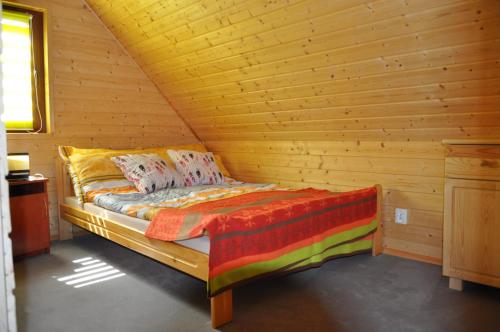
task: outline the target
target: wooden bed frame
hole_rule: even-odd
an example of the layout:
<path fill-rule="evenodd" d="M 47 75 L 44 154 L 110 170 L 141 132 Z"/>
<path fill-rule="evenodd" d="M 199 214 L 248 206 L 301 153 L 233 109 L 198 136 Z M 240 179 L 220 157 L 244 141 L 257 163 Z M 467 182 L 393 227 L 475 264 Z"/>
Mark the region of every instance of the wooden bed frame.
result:
<path fill-rule="evenodd" d="M 73 238 L 72 224 L 82 228 L 167 265 L 203 281 L 208 282 L 208 255 L 174 242 L 168 242 L 146 238 L 143 233 L 105 218 L 100 217 L 78 208 L 65 204 L 64 197 L 74 196 L 69 176 L 62 160 L 57 159 L 56 164 L 56 181 L 59 210 L 59 239 L 64 240 Z M 232 289 L 211 298 L 211 325 L 215 328 L 232 321 Z M 376 185 L 378 193 L 377 210 L 377 218 L 378 226 L 374 236 L 372 255 L 376 256 L 382 253 L 381 211 L 382 205 L 382 189 L 380 185 Z"/>

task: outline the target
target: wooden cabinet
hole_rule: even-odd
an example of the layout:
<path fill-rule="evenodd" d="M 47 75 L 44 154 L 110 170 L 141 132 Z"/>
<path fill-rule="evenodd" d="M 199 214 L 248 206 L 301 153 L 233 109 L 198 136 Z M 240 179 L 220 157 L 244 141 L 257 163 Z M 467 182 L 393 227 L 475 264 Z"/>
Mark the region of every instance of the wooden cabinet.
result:
<path fill-rule="evenodd" d="M 28 180 L 9 180 L 10 209 L 12 228 L 11 239 L 12 237 L 13 253 L 14 257 L 18 258 L 22 256 L 36 254 L 42 252 L 48 252 L 50 248 L 50 237 L 47 186 L 47 179 L 32 179 Z"/>
<path fill-rule="evenodd" d="M 489 141 L 481 142 L 459 141 L 449 141 L 445 163 L 445 203 L 443 257 L 443 274 L 450 277 L 450 288 L 461 290 L 463 279 L 496 287 L 500 287 L 500 142 Z"/>

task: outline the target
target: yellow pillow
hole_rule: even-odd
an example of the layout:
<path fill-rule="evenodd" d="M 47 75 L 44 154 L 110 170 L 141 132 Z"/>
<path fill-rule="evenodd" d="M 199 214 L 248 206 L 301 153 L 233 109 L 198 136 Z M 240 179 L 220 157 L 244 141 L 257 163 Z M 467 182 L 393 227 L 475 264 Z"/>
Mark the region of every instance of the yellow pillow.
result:
<path fill-rule="evenodd" d="M 220 155 L 218 155 L 214 154 L 215 160 L 216 163 L 219 169 L 224 176 L 225 177 L 230 177 L 230 173 L 229 172 L 224 165 L 222 161 L 222 159 Z"/>

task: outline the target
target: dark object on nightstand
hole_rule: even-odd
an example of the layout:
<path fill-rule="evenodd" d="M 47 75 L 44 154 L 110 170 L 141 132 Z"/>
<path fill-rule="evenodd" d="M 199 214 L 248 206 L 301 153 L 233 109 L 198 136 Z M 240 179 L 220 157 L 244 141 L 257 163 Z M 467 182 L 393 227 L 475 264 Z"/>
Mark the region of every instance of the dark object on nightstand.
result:
<path fill-rule="evenodd" d="M 13 248 L 13 254 L 15 258 L 37 254 L 50 251 L 50 241 L 49 218 L 48 202 L 47 185 L 48 179 L 44 178 L 31 178 L 23 180 L 9 180 L 10 209 L 12 228 L 11 236 Z"/>
<path fill-rule="evenodd" d="M 6 177 L 9 180 L 28 180 L 30 174 L 29 153 L 9 153 L 7 157 L 8 166 L 9 172 Z"/>

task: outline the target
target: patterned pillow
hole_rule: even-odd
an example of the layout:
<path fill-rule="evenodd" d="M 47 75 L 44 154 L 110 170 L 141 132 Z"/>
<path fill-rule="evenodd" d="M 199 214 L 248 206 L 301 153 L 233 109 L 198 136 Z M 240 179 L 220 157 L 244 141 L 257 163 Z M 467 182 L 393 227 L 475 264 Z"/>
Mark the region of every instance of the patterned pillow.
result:
<path fill-rule="evenodd" d="M 134 184 L 139 191 L 144 194 L 151 193 L 158 190 L 170 187 L 179 187 L 183 185 L 182 180 L 178 173 L 167 165 L 166 161 L 156 154 L 130 154 L 110 158 L 122 171 L 125 177 Z"/>
<path fill-rule="evenodd" d="M 185 186 L 203 185 L 224 184 L 224 176 L 217 166 L 213 153 L 209 152 L 204 153 L 200 152 L 185 150 L 166 150 L 171 159 L 175 164 L 177 170 L 183 179 Z"/>

